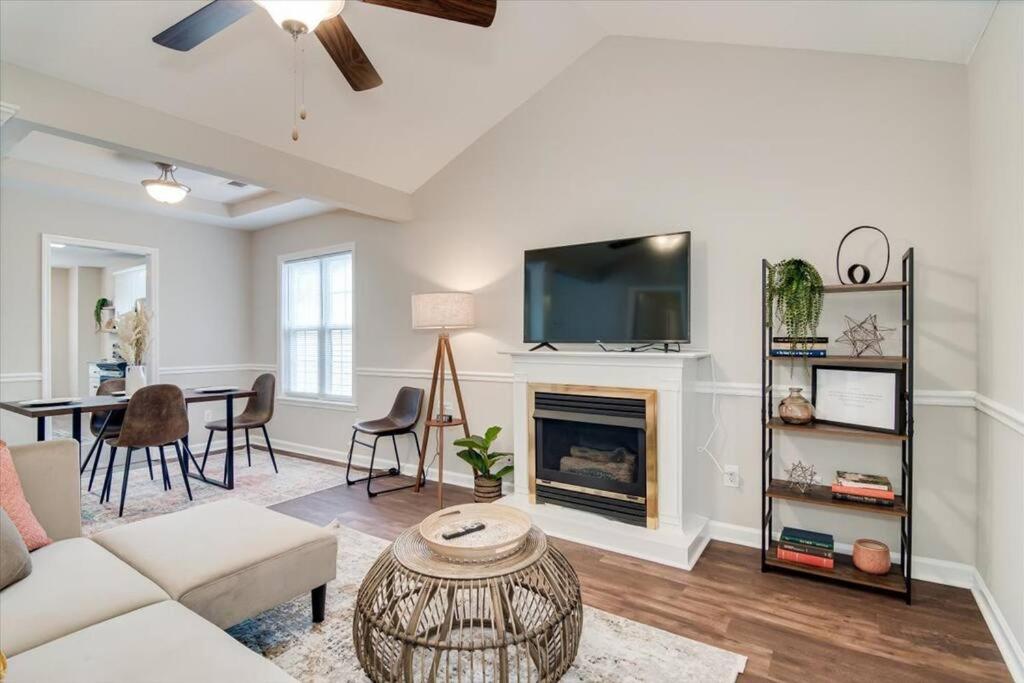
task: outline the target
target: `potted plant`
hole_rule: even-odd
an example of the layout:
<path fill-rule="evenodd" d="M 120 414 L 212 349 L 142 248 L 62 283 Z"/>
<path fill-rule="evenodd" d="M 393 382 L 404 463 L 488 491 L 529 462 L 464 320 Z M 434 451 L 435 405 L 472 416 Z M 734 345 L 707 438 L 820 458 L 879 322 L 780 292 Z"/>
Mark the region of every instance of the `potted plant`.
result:
<path fill-rule="evenodd" d="M 455 440 L 453 444 L 464 449 L 456 454 L 472 467 L 474 474 L 474 501 L 479 502 L 491 502 L 501 497 L 501 478 L 513 471 L 513 464 L 507 464 L 493 473 L 491 469 L 504 459 L 511 459 L 512 454 L 505 452 L 491 452 L 491 446 L 501 432 L 501 426 L 492 426 L 486 430 L 484 436 L 475 435 Z"/>
<path fill-rule="evenodd" d="M 102 330 L 102 320 L 103 310 L 111 306 L 112 302 L 105 297 L 100 297 L 96 302 L 94 308 L 94 318 L 97 331 Z"/>
<path fill-rule="evenodd" d="M 150 324 L 152 316 L 143 306 L 137 306 L 135 310 L 128 311 L 117 318 L 117 329 L 120 353 L 128 364 L 125 380 L 125 394 L 130 397 L 135 391 L 147 385 L 143 366 L 150 342 Z"/>
<path fill-rule="evenodd" d="M 768 318 L 773 316 L 779 325 L 785 326 L 788 336 L 796 340 L 815 337 L 823 305 L 823 284 L 821 276 L 813 265 L 801 259 L 788 259 L 770 266 L 767 287 Z M 797 341 L 792 341 L 791 348 L 806 348 L 807 344 Z"/>

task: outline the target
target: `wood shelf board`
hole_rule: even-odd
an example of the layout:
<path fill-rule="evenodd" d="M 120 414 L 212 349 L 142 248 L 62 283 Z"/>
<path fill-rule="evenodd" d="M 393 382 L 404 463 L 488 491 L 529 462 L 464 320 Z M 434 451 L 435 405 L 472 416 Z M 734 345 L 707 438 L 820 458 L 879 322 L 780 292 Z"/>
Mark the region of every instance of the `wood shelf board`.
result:
<path fill-rule="evenodd" d="M 805 425 L 788 424 L 776 417 L 771 419 L 766 426 L 770 429 L 826 438 L 837 438 L 882 441 L 904 441 L 908 438 L 903 434 L 893 434 L 827 424 L 815 422 Z"/>
<path fill-rule="evenodd" d="M 769 497 L 799 503 L 832 507 L 834 508 L 893 517 L 905 517 L 907 512 L 903 496 L 896 496 L 892 507 L 859 502 L 833 499 L 831 487 L 823 485 L 814 485 L 807 492 L 801 493 L 797 488 L 789 488 L 789 481 L 773 478 L 765 494 Z"/>
<path fill-rule="evenodd" d="M 802 362 L 806 361 L 808 365 L 827 365 L 831 364 L 857 366 L 892 365 L 905 365 L 909 360 L 904 356 L 860 356 L 836 355 L 835 356 L 817 357 L 785 356 L 766 356 L 765 360 L 776 361 L 797 361 Z"/>
<path fill-rule="evenodd" d="M 427 420 L 425 424 L 431 427 L 438 427 L 442 428 L 447 427 L 462 426 L 466 421 L 462 419 L 454 419 L 450 421 Z"/>
<path fill-rule="evenodd" d="M 819 577 L 846 584 L 864 586 L 902 595 L 906 595 L 906 586 L 900 565 L 894 563 L 887 575 L 874 575 L 863 572 L 854 567 L 851 556 L 839 553 L 834 554 L 835 565 L 834 569 L 829 569 L 804 565 L 779 559 L 776 556 L 777 543 L 772 542 L 765 558 L 766 565 L 804 574 Z"/>
<path fill-rule="evenodd" d="M 864 292 L 887 291 L 895 291 L 902 290 L 910 284 L 906 281 L 886 281 L 888 282 L 859 284 L 837 284 L 825 285 L 822 290 L 826 293 L 843 293 Z"/>

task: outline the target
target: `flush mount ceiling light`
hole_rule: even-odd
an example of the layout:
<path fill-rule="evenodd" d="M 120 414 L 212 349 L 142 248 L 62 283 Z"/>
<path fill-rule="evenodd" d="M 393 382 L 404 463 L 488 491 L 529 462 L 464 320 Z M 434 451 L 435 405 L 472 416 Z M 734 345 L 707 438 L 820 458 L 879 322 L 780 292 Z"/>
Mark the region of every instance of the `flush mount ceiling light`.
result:
<path fill-rule="evenodd" d="M 255 0 L 256 4 L 265 9 L 274 21 L 283 29 L 294 35 L 308 33 L 314 31 L 321 22 L 337 16 L 342 10 L 345 4 L 344 0 Z"/>
<path fill-rule="evenodd" d="M 154 162 L 160 170 L 160 177 L 156 179 L 146 179 L 141 182 L 150 197 L 159 202 L 169 204 L 175 204 L 183 200 L 190 191 L 189 187 L 177 181 L 173 174 L 176 166 L 160 162 Z"/>

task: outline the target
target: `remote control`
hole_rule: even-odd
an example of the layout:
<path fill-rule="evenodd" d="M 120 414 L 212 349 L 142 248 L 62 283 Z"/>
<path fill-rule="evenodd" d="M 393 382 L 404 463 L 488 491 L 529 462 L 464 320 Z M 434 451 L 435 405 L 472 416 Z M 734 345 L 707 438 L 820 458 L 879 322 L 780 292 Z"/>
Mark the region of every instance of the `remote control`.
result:
<path fill-rule="evenodd" d="M 442 538 L 446 540 L 450 540 L 483 530 L 487 526 L 482 522 L 477 521 L 467 524 L 452 531 L 449 531 L 442 534 Z"/>

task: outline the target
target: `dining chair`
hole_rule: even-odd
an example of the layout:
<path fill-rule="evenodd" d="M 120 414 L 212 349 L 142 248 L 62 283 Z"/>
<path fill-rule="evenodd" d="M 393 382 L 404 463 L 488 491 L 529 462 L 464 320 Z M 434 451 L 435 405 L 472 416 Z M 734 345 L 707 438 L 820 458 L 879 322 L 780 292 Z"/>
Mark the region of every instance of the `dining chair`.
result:
<path fill-rule="evenodd" d="M 383 490 L 373 491 L 371 487 L 373 479 L 401 475 L 401 463 L 396 439 L 398 435 L 411 434 L 414 438 L 417 455 L 420 449 L 418 438 L 415 429 L 421 410 L 424 394 L 424 389 L 405 386 L 401 388 L 397 394 L 390 412 L 383 418 L 356 422 L 353 427 L 346 471 L 346 481 L 349 486 L 366 480 L 367 496 L 371 497 L 412 487 L 414 484 L 398 486 Z M 389 468 L 386 472 L 375 474 L 373 469 L 378 438 L 390 436 L 393 443 L 397 467 Z M 371 449 L 369 473 L 366 477 L 351 479 L 350 475 L 354 447 L 356 443 Z M 364 434 L 375 437 L 372 444 L 357 440 L 357 434 Z"/>
<path fill-rule="evenodd" d="M 91 414 L 89 428 L 94 438 L 94 442 L 80 468 L 80 474 L 84 472 L 91 459 L 95 456 L 87 490 L 91 491 L 93 484 L 98 464 L 102 457 L 103 442 L 107 439 L 118 436 L 125 412 L 123 408 L 104 412 L 95 412 Z M 122 378 L 105 380 L 98 386 L 96 396 L 110 396 L 124 391 L 126 381 Z M 150 449 L 146 448 L 146 452 L 150 478 L 153 479 L 152 463 Z"/>
<path fill-rule="evenodd" d="M 178 386 L 166 384 L 158 384 L 141 388 L 133 394 L 127 405 L 118 435 L 105 440 L 111 448 L 101 501 L 109 501 L 112 487 L 114 462 L 118 447 L 127 449 L 120 497 L 119 516 L 123 514 L 133 451 L 140 449 L 159 448 L 165 490 L 170 489 L 170 480 L 163 449 L 171 444 L 175 448 L 189 500 L 192 496 L 184 459 L 191 456 L 186 444 L 180 443 L 188 434 L 189 425 L 184 395 Z"/>
<path fill-rule="evenodd" d="M 265 373 L 256 378 L 252 388 L 256 395 L 248 399 L 246 406 L 242 413 L 233 418 L 233 430 L 244 429 L 248 466 L 252 466 L 250 438 L 250 430 L 260 428 L 262 431 L 275 473 L 279 472 L 266 425 L 272 419 L 274 411 L 276 379 L 272 373 Z M 209 455 L 214 433 L 220 431 L 227 431 L 226 418 L 209 422 L 205 425 L 209 435 L 200 469 L 203 473 Z"/>

